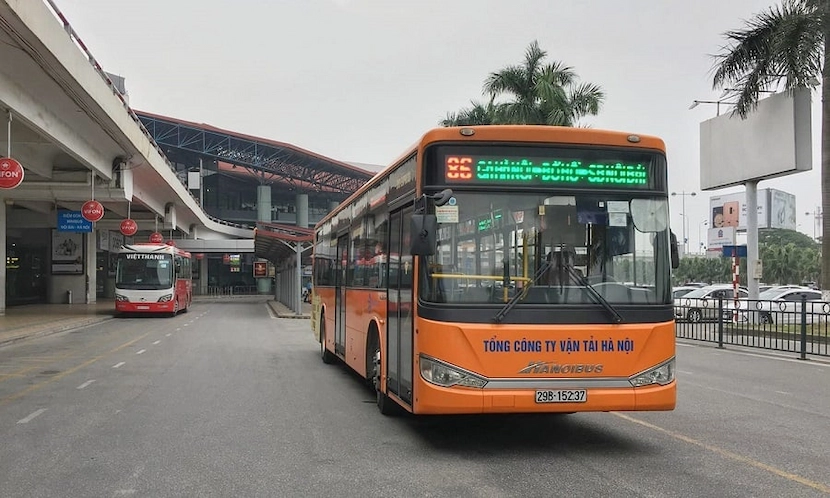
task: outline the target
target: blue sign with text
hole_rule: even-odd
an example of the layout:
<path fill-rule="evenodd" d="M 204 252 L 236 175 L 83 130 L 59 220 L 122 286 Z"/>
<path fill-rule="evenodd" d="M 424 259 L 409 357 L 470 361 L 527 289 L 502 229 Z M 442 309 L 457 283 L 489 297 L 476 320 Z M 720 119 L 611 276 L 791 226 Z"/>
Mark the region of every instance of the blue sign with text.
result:
<path fill-rule="evenodd" d="M 92 232 L 92 222 L 85 220 L 82 216 L 81 211 L 58 210 L 57 230 L 61 232 Z"/>
<path fill-rule="evenodd" d="M 722 255 L 725 257 L 731 257 L 735 256 L 741 258 L 746 258 L 748 254 L 746 245 L 736 245 L 738 246 L 730 245 L 724 245 L 722 248 Z"/>

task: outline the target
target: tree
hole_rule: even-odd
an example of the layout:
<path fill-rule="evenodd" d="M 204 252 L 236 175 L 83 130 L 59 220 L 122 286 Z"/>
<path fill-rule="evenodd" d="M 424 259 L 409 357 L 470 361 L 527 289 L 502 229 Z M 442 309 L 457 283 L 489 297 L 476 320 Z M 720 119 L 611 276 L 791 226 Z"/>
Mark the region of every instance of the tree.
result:
<path fill-rule="evenodd" d="M 721 54 L 716 55 L 717 60 L 713 82 L 715 88 L 733 88 L 728 95 L 737 99 L 734 110 L 740 117 L 745 117 L 756 107 L 761 90 L 783 88 L 788 91 L 803 87 L 813 87 L 817 78 L 822 78 L 822 159 L 821 172 L 823 225 L 823 233 L 829 233 L 830 227 L 830 78 L 830 51 L 825 52 L 825 46 L 830 35 L 830 0 L 783 0 L 780 6 L 775 6 L 758 14 L 745 23 L 744 29 L 729 31 L 724 35 L 728 41 Z M 830 282 L 830 258 L 821 258 L 821 282 Z M 822 240 L 822 254 L 830 254 L 830 237 Z M 825 289 L 825 299 L 830 299 L 830 289 Z"/>
<path fill-rule="evenodd" d="M 465 108 L 455 113 L 448 113 L 447 117 L 440 124 L 445 127 L 454 126 L 462 126 L 489 125 L 494 124 L 495 112 L 492 102 L 486 105 L 481 104 L 473 101 L 471 108 Z"/>
<path fill-rule="evenodd" d="M 490 102 L 486 105 L 473 102 L 473 108 L 450 114 L 440 123 L 444 126 L 455 126 L 469 124 L 525 124 L 575 126 L 580 118 L 589 115 L 597 115 L 605 96 L 600 87 L 593 84 L 577 82 L 578 78 L 572 68 L 559 61 L 548 64 L 543 63 L 547 53 L 540 48 L 537 41 L 533 41 L 526 50 L 525 59 L 521 64 L 509 66 L 490 74 L 484 85 L 484 93 L 490 97 Z"/>

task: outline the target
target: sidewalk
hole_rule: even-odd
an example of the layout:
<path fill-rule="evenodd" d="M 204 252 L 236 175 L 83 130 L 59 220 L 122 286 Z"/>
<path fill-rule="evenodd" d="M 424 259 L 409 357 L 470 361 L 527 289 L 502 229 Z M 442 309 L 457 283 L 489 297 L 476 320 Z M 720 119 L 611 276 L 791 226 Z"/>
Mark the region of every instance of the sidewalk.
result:
<path fill-rule="evenodd" d="M 114 300 L 98 300 L 97 304 L 39 304 L 10 307 L 6 309 L 6 314 L 0 317 L 0 345 L 8 344 L 20 340 L 52 334 L 110 320 L 114 317 Z"/>
<path fill-rule="evenodd" d="M 309 303 L 302 303 L 302 314 L 298 315 L 283 303 L 273 300 L 269 300 L 268 304 L 274 312 L 279 318 L 309 319 L 311 315 L 312 305 Z"/>

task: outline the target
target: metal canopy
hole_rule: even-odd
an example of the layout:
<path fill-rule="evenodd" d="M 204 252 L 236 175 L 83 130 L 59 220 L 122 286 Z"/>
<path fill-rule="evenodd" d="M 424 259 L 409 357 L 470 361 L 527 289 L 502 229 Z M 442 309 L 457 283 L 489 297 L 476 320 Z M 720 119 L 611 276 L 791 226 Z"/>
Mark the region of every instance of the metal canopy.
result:
<path fill-rule="evenodd" d="M 246 135 L 209 126 L 139 111 L 134 111 L 154 140 L 161 146 L 176 148 L 244 167 L 268 177 L 294 186 L 300 190 L 338 193 L 348 195 L 356 191 L 372 177 L 373 173 L 311 152 L 289 144 Z"/>
<path fill-rule="evenodd" d="M 275 263 L 296 255 L 298 244 L 302 251 L 311 246 L 314 235 L 314 229 L 299 228 L 294 226 L 259 222 L 254 235 L 254 251 L 256 257 L 267 259 Z"/>

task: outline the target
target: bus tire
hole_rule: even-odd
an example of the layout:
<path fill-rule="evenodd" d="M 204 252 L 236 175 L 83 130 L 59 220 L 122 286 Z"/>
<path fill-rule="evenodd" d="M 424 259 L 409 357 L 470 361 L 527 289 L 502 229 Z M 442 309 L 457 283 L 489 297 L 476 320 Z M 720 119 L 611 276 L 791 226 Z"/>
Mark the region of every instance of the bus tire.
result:
<path fill-rule="evenodd" d="M 325 345 L 326 343 L 326 334 L 325 315 L 321 313 L 320 318 L 320 336 L 321 358 L 324 364 L 331 364 L 335 362 L 336 356 L 328 350 Z"/>
<path fill-rule="evenodd" d="M 385 393 L 381 391 L 381 381 L 380 377 L 382 360 L 379 336 L 376 326 L 373 324 L 370 329 L 367 344 L 366 358 L 367 368 L 367 380 L 375 391 L 377 407 L 382 415 L 391 416 L 400 413 L 400 407 Z"/>

